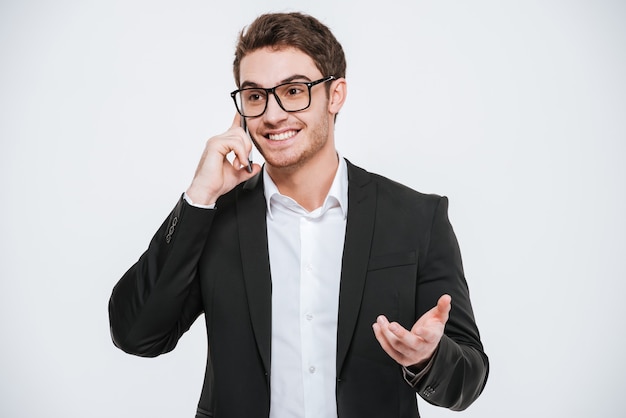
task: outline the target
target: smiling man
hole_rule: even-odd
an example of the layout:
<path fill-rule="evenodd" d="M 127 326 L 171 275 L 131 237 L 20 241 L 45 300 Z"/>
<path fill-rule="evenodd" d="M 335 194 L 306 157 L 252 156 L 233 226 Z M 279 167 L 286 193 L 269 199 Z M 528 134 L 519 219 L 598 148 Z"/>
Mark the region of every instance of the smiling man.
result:
<path fill-rule="evenodd" d="M 196 417 L 349 418 L 378 417 L 419 418 L 415 393 L 430 403 L 455 410 L 465 409 L 480 395 L 487 380 L 488 365 L 473 314 L 457 241 L 447 216 L 447 198 L 417 192 L 351 164 L 336 152 L 334 129 L 336 118 L 347 97 L 344 50 L 327 27 L 314 18 L 300 13 L 263 14 L 241 33 L 235 54 L 234 75 L 239 89 L 231 93 L 237 109 L 231 128 L 208 140 L 191 185 L 153 238 L 148 249 L 115 286 L 108 306 L 113 342 L 124 351 L 141 356 L 155 356 L 172 350 L 182 335 L 203 312 L 209 341 L 205 380 Z M 266 161 L 263 167 L 248 162 L 252 141 Z"/>

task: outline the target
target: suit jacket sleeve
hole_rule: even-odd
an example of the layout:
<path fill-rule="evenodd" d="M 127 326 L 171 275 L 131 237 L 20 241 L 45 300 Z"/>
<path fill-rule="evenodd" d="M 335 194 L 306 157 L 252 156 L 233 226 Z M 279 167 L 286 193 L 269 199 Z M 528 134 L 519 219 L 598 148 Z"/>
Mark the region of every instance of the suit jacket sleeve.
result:
<path fill-rule="evenodd" d="M 114 344 L 126 352 L 137 355 L 151 357 L 170 351 L 174 348 L 182 334 L 186 332 L 202 311 L 202 306 L 198 281 L 196 277 L 197 264 L 203 249 L 214 214 L 213 210 L 196 208 L 187 204 L 182 198 L 154 236 L 147 250 L 131 268 L 127 271 L 114 288 L 109 301 L 109 316 L 111 333 Z"/>
<path fill-rule="evenodd" d="M 489 366 L 488 360 L 483 348 L 471 305 L 468 288 L 464 275 L 458 242 L 448 219 L 448 200 L 444 197 L 439 200 L 432 222 L 431 233 L 424 260 L 418 270 L 418 279 L 417 306 L 420 310 L 419 315 L 434 306 L 440 296 L 447 293 L 452 297 L 452 307 L 443 337 L 427 373 L 414 384 L 416 390 L 427 402 L 454 410 L 462 410 L 468 407 L 481 393 L 486 383 Z"/>

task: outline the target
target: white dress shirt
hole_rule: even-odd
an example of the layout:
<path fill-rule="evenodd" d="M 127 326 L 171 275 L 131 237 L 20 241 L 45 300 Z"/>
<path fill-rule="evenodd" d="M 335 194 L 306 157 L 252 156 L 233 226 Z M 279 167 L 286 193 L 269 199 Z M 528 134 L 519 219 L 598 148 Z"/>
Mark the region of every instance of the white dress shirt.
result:
<path fill-rule="evenodd" d="M 344 158 L 339 158 L 339 166 L 323 206 L 309 213 L 292 199 L 279 193 L 278 189 L 264 169 L 264 190 L 267 206 L 266 212 L 270 265 L 272 280 L 271 391 L 270 418 L 337 418 L 335 393 L 336 377 L 336 341 L 340 277 L 348 203 L 348 185 L 347 166 Z M 411 386 L 415 386 L 431 368 L 435 355 L 421 370 L 413 371 L 406 367 L 402 367 L 404 378 Z M 185 192 L 184 199 L 190 204 L 201 208 L 214 209 L 216 204 L 204 205 L 193 203 Z"/>
<path fill-rule="evenodd" d="M 328 195 L 321 207 L 309 212 L 292 199 L 279 193 L 278 189 L 267 173 L 263 171 L 265 196 L 267 203 L 267 222 L 268 244 L 272 282 L 271 384 L 270 418 L 337 418 L 336 397 L 336 352 L 338 307 L 341 267 L 346 223 L 348 182 L 346 162 L 340 157 L 339 166 Z"/>

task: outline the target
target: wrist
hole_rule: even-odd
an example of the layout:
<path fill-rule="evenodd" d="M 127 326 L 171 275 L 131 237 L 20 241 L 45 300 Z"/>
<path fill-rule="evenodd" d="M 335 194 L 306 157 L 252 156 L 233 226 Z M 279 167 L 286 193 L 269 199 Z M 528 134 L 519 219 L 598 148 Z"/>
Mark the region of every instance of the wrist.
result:
<path fill-rule="evenodd" d="M 215 205 L 218 197 L 206 192 L 206 189 L 195 187 L 192 184 L 185 193 L 185 200 L 190 204 L 196 206 L 208 206 Z"/>

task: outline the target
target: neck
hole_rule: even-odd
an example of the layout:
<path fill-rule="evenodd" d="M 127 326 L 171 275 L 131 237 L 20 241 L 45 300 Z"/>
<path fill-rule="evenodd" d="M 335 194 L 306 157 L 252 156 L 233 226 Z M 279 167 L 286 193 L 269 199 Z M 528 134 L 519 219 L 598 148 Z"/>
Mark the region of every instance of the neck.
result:
<path fill-rule="evenodd" d="M 335 149 L 329 149 L 329 151 L 315 159 L 308 161 L 302 165 L 297 167 L 285 167 L 279 168 L 266 165 L 266 170 L 276 185 L 280 193 L 293 199 L 305 209 L 309 211 L 312 211 L 322 206 L 334 179 L 339 163 L 338 156 Z"/>

